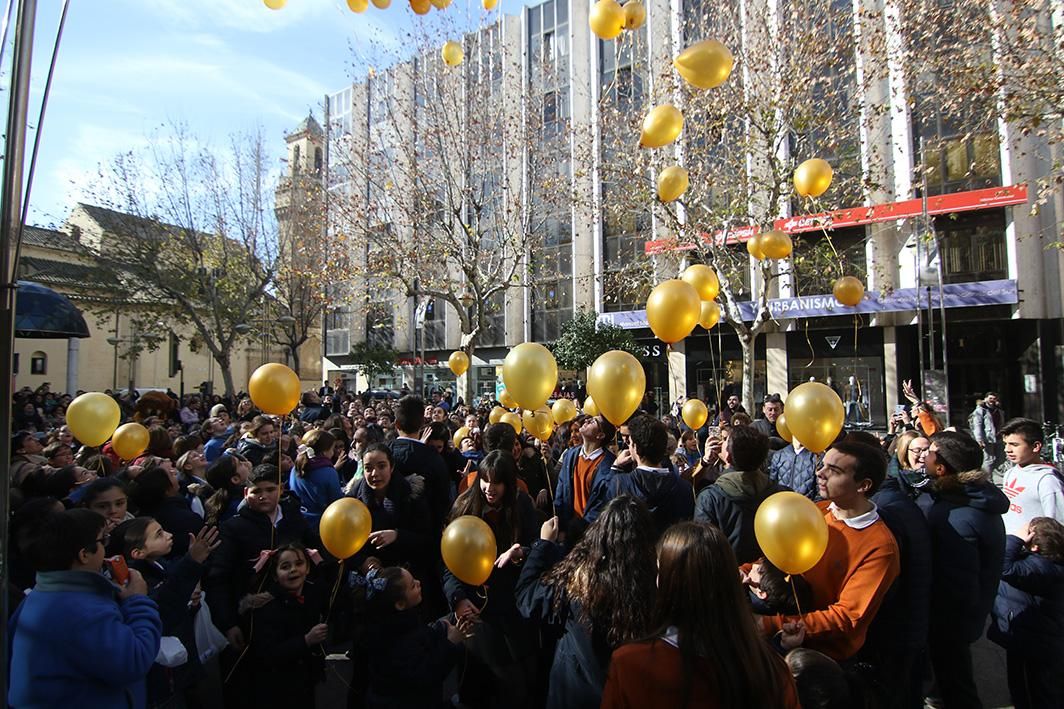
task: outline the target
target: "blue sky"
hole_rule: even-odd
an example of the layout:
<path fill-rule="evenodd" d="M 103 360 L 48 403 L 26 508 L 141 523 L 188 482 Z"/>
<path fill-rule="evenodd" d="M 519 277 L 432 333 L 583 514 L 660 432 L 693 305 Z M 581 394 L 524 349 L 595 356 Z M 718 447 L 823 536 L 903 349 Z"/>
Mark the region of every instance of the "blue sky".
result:
<path fill-rule="evenodd" d="M 60 224 L 102 164 L 121 152 L 142 148 L 152 132 L 168 121 L 186 122 L 195 136 L 221 148 L 230 134 L 261 128 L 279 160 L 284 146 L 283 136 L 313 108 L 320 119 L 322 96 L 348 84 L 355 72 L 364 76 L 365 66 L 359 56 L 371 40 L 401 52 L 414 17 L 404 0 L 395 0 L 387 11 L 371 7 L 361 16 L 348 11 L 345 0 L 289 0 L 284 10 L 271 11 L 259 0 L 72 0 L 46 117 L 31 204 L 30 223 L 44 226 Z M 30 113 L 30 126 L 34 127 L 59 15 L 60 0 L 39 2 Z M 481 15 L 479 3 L 456 0 L 444 13 L 449 21 L 477 23 Z M 520 6 L 519 0 L 507 0 L 499 6 L 512 13 Z"/>

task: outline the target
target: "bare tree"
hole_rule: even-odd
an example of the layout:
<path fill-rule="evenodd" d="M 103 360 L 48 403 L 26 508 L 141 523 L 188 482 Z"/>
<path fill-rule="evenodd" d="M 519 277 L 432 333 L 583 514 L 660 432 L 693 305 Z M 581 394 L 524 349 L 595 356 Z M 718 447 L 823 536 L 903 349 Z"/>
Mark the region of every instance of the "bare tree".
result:
<path fill-rule="evenodd" d="M 233 137 L 225 153 L 217 153 L 197 141 L 184 125 L 171 125 L 154 135 L 146 152 L 120 154 L 101 175 L 99 202 L 112 210 L 94 251 L 110 270 L 118 288 L 162 315 L 191 323 L 221 369 L 227 396 L 236 393 L 231 369 L 233 353 L 246 324 L 259 313 L 275 269 L 277 236 L 269 201 L 272 191 L 268 182 L 268 157 L 260 133 Z"/>

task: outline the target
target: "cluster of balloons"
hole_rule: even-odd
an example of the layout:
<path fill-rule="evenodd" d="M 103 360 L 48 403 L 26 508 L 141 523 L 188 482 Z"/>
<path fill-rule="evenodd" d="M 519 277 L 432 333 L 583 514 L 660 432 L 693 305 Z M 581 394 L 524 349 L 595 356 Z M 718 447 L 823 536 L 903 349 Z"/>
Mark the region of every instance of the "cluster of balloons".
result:
<path fill-rule="evenodd" d="M 639 29 L 646 21 L 646 10 L 643 4 L 638 0 L 629 0 L 623 6 L 615 0 L 597 0 L 590 10 L 589 17 L 589 25 L 593 33 L 602 40 L 612 40 L 621 34 L 625 30 L 631 31 Z"/>
<path fill-rule="evenodd" d="M 657 337 L 667 344 L 673 344 L 683 339 L 692 332 L 696 325 L 701 325 L 707 330 L 711 329 L 719 322 L 721 314 L 720 308 L 715 299 L 719 293 L 719 279 L 712 267 L 702 264 L 693 264 L 686 269 L 680 279 L 672 279 L 657 285 L 648 298 L 646 308 L 648 324 Z"/>
<path fill-rule="evenodd" d="M 264 413 L 274 415 L 286 415 L 293 411 L 299 403 L 301 395 L 301 389 L 299 377 L 291 368 L 278 363 L 268 363 L 256 368 L 249 381 L 248 390 L 253 403 Z"/>
<path fill-rule="evenodd" d="M 793 243 L 791 237 L 783 231 L 775 229 L 757 233 L 746 242 L 748 253 L 757 260 L 789 258 L 793 251 Z"/>
<path fill-rule="evenodd" d="M 410 7 L 417 15 L 425 15 L 433 8 L 440 10 L 444 10 L 451 4 L 452 0 L 409 0 Z M 352 12 L 361 14 L 368 9 L 370 2 L 377 8 L 382 10 L 389 9 L 392 0 L 347 0 L 347 6 Z M 287 0 L 263 0 L 266 7 L 272 10 L 280 10 L 287 4 Z M 483 0 L 484 9 L 491 11 L 497 4 L 498 0 Z"/>

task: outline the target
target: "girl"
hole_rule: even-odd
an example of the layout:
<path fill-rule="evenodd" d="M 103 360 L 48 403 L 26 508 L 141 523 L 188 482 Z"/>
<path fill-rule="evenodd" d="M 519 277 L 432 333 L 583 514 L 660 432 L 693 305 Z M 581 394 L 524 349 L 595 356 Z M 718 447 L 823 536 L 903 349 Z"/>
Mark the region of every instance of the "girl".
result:
<path fill-rule="evenodd" d="M 254 418 L 250 428 L 245 436 L 241 438 L 236 451 L 249 460 L 253 466 L 260 464 L 267 453 L 276 450 L 278 433 L 277 428 L 272 418 L 260 415 Z"/>
<path fill-rule="evenodd" d="M 515 596 L 519 567 L 536 535 L 537 516 L 531 498 L 517 488 L 517 471 L 511 450 L 489 452 L 478 468 L 476 482 L 455 501 L 450 519 L 470 514 L 481 518 L 493 529 L 497 546 L 497 559 L 486 585 L 490 590 L 490 603 L 485 599 L 480 590 L 462 583 L 447 570 L 444 574 L 444 588 L 447 599 L 458 621 L 479 618 L 481 622 L 471 649 L 472 658 L 462 690 L 462 700 L 471 706 L 484 706 L 493 700 L 496 704 L 511 707 L 525 707 L 532 694 L 531 679 L 534 675 L 537 638 L 536 628 L 518 613 Z M 478 696 L 480 691 L 486 691 L 487 696 Z"/>
<path fill-rule="evenodd" d="M 680 450 L 677 452 L 683 457 L 685 464 L 685 469 L 691 469 L 697 464 L 701 457 L 698 445 L 698 439 L 696 433 L 691 430 L 687 430 L 682 433 L 680 440 Z"/>
<path fill-rule="evenodd" d="M 795 686 L 784 662 L 758 634 L 736 571 L 738 564 L 725 534 L 706 523 L 682 522 L 668 529 L 660 540 L 658 556 L 658 588 L 653 620 L 656 628 L 650 639 L 624 646 L 613 653 L 601 707 L 713 707 L 799 707 Z"/>
<path fill-rule="evenodd" d="M 357 574 L 352 575 L 357 600 L 363 600 L 366 617 L 370 619 L 368 637 L 373 638 L 366 667 L 369 682 L 365 698 L 366 709 L 441 709 L 452 705 L 444 697 L 444 682 L 462 657 L 465 634 L 462 624 L 457 627 L 445 619 L 425 625 L 418 612 L 422 599 L 420 582 L 405 569 L 397 567 L 374 568 L 364 576 Z"/>
<path fill-rule="evenodd" d="M 334 466 L 338 445 L 337 439 L 329 432 L 319 429 L 314 429 L 303 435 L 301 450 L 295 461 L 295 466 L 288 478 L 288 488 L 301 500 L 301 510 L 311 529 L 317 534 L 321 516 L 331 503 L 343 496 L 338 472 Z"/>
<path fill-rule="evenodd" d="M 571 552 L 563 558 L 563 548 L 557 544 L 558 524 L 556 516 L 542 525 L 539 541 L 535 542 L 519 578 L 517 589 L 518 608 L 524 617 L 564 626 L 564 632 L 558 644 L 550 672 L 547 708 L 599 707 L 612 651 L 621 645 L 645 637 L 650 630 L 655 587 L 656 561 L 652 541 L 655 533 L 652 519 L 642 501 L 623 495 L 610 501 Z"/>
<path fill-rule="evenodd" d="M 43 490 L 44 494 L 63 501 L 70 508 L 80 503 L 88 485 L 97 479 L 97 474 L 81 466 L 73 465 L 66 466 L 52 472 L 43 480 Z"/>
<path fill-rule="evenodd" d="M 272 552 L 263 552 L 267 592 L 245 596 L 241 604 L 241 612 L 249 612 L 247 623 L 250 636 L 247 663 L 266 672 L 259 680 L 251 683 L 253 699 L 249 706 L 284 708 L 315 706 L 315 687 L 324 680 L 325 654 L 323 646 L 328 634 L 328 627 L 324 621 L 327 614 L 327 592 L 306 580 L 311 566 L 308 551 L 297 542 L 281 546 Z"/>
<path fill-rule="evenodd" d="M 182 496 L 188 501 L 192 510 L 203 519 L 205 515 L 204 505 L 199 496 L 206 485 L 205 475 L 207 464 L 200 444 L 198 449 L 188 450 L 178 457 L 175 467 Z"/>
<path fill-rule="evenodd" d="M 188 550 L 190 535 L 198 534 L 204 525 L 203 519 L 193 511 L 188 501 L 182 494 L 176 472 L 171 468 L 153 466 L 145 469 L 129 486 L 129 495 L 141 516 L 152 516 L 165 531 L 173 535 L 174 539 L 172 549 L 166 557 L 171 560 L 182 557 Z"/>
<path fill-rule="evenodd" d="M 244 495 L 245 485 L 252 470 L 251 463 L 241 456 L 236 454 L 222 455 L 207 471 L 206 476 L 208 484 L 214 491 L 204 504 L 205 512 L 205 520 L 208 525 L 216 526 L 236 515 Z"/>
<path fill-rule="evenodd" d="M 82 498 L 82 506 L 87 508 L 103 516 L 107 521 L 105 532 L 110 533 L 117 525 L 134 517 L 128 510 L 128 496 L 125 486 L 120 480 L 113 478 L 99 478 L 88 485 Z"/>

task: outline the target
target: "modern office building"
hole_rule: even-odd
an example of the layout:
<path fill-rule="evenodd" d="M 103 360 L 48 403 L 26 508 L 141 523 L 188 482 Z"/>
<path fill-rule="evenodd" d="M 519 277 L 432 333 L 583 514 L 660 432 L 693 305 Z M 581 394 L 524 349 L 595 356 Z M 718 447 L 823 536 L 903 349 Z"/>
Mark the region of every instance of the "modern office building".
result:
<path fill-rule="evenodd" d="M 884 36 L 887 48 L 904 41 L 895 0 L 817 3 L 844 49 L 833 68 L 854 118 L 848 160 L 876 183 L 877 189 L 836 196 L 835 212 L 805 215 L 792 204 L 781 205 L 775 226 L 807 243 L 828 229 L 835 247 L 848 252 L 850 267 L 865 280 L 869 297 L 856 309 L 842 308 L 831 296 L 830 283 L 811 274 L 800 292 L 785 278 L 771 296 L 772 325 L 756 342 L 755 398 L 813 379 L 831 382 L 848 404 L 850 419 L 884 425 L 899 400 L 903 380 L 912 379 L 928 398 L 948 399 L 955 424 L 988 389 L 999 392 L 1009 413 L 1053 420 L 1064 418 L 1058 383 L 1064 377 L 1063 290 L 1064 254 L 1057 248 L 1064 208 L 1059 190 L 1034 209 L 1036 181 L 1049 175 L 1059 150 L 1005 120 L 972 125 L 951 116 L 911 85 L 897 64 L 869 79 L 867 36 Z M 677 276 L 686 254 L 669 250 L 669 232 L 646 211 L 620 216 L 601 207 L 621 185 L 601 179 L 595 168 L 616 125 L 603 119 L 603 106 L 628 107 L 640 114 L 664 92 L 647 66 L 663 66 L 689 43 L 714 35 L 714 13 L 740 10 L 714 9 L 696 0 L 648 0 L 646 25 L 626 44 L 599 41 L 588 29 L 589 1 L 549 0 L 467 36 L 464 71 L 479 72 L 501 54 L 500 101 L 536 110 L 543 151 L 557 150 L 567 164 L 573 203 L 544 224 L 543 239 L 520 282 L 505 292 L 490 329 L 478 345 L 473 370 L 477 392 L 494 391 L 497 368 L 509 347 L 526 340 L 551 341 L 574 312 L 593 308 L 603 320 L 631 329 L 644 348 L 649 384 L 661 401 L 737 387 L 744 374 L 738 339 L 725 323 L 708 335 L 699 329 L 666 358 L 665 347 L 650 333 L 642 307 L 647 290 L 619 282 L 632 264 L 644 263 L 658 281 Z M 351 345 L 370 337 L 399 351 L 399 364 L 426 367 L 431 381 L 452 385 L 445 359 L 461 340 L 454 311 L 443 303 L 422 304 L 384 283 L 358 279 L 337 286 L 327 323 L 325 372 L 349 370 Z M 340 168 L 336 155 L 388 139 L 380 113 L 383 100 L 418 101 L 411 77 L 420 58 L 377 73 L 328 97 L 326 168 L 331 198 L 374 200 Z M 729 80 L 754 83 L 759 68 L 750 61 Z M 398 378 L 369 382 L 373 386 L 399 388 Z M 764 29 L 737 22 L 742 34 Z"/>

